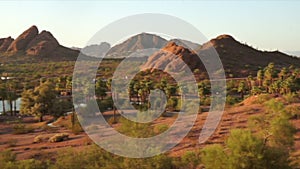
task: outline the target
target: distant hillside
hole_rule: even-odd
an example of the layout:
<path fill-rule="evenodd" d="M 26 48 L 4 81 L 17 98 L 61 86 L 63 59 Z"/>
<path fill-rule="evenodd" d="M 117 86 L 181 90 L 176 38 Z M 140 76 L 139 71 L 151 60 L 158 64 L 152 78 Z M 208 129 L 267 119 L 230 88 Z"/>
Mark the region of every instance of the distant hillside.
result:
<path fill-rule="evenodd" d="M 171 42 L 175 42 L 176 45 L 183 46 L 185 48 L 192 50 L 196 50 L 202 47 L 201 46 L 201 45 L 194 42 L 188 41 L 189 40 L 176 39 L 172 39 L 168 41 Z"/>
<path fill-rule="evenodd" d="M 43 31 L 39 33 L 37 26 L 32 26 L 25 31 L 15 39 L 12 39 L 11 37 L 0 39 L 0 56 L 4 57 L 5 55 L 6 57 L 23 56 L 21 55 L 36 57 L 38 60 L 43 58 L 57 61 L 64 60 L 76 60 L 77 56 L 78 56 L 79 52 L 78 50 L 74 50 L 60 45 L 56 38 L 48 31 Z"/>
<path fill-rule="evenodd" d="M 163 47 L 167 42 L 168 41 L 164 39 L 159 36 L 152 34 L 145 33 L 141 33 L 141 34 L 136 35 L 121 43 L 112 47 L 109 51 L 107 55 L 111 57 L 122 57 L 130 55 L 131 53 L 136 51 L 139 50 L 153 48 L 157 48 L 159 49 Z"/>
<path fill-rule="evenodd" d="M 300 51 L 286 51 L 284 52 L 290 55 L 300 57 Z"/>
<path fill-rule="evenodd" d="M 218 53 L 221 60 L 227 76 L 244 77 L 250 74 L 256 77 L 255 71 L 262 67 L 265 67 L 269 62 L 274 62 L 276 66 L 281 67 L 287 67 L 291 65 L 298 67 L 300 67 L 300 59 L 277 51 L 272 52 L 260 51 L 241 43 L 237 41 L 232 37 L 228 35 L 221 35 L 216 38 L 211 40 L 200 47 L 195 51 L 197 53 L 192 52 L 184 47 L 179 45 L 174 42 L 169 43 L 159 51 L 150 56 L 144 66 L 147 67 L 151 66 L 165 70 L 171 70 L 173 69 L 177 71 L 183 70 L 185 65 L 176 64 L 178 61 L 171 62 L 172 59 L 176 59 L 180 58 L 193 70 L 198 69 L 205 72 L 205 69 L 197 54 L 202 58 L 209 57 L 211 49 L 215 48 Z M 175 57 L 174 54 L 178 56 L 179 57 Z"/>
<path fill-rule="evenodd" d="M 253 48 L 245 44 L 243 44 L 235 40 L 232 36 L 228 35 L 221 35 L 205 44 L 196 52 L 201 56 L 207 50 L 212 47 L 214 47 L 218 53 L 223 64 L 225 70 L 228 74 L 236 72 L 240 72 L 240 76 L 244 76 L 260 68 L 261 67 L 265 67 L 268 63 L 273 62 L 276 66 L 281 67 L 287 67 L 291 65 L 298 67 L 300 67 L 300 58 L 293 57 L 279 51 L 261 51 Z"/>
<path fill-rule="evenodd" d="M 98 45 L 94 44 L 94 45 L 87 46 L 82 49 L 81 50 L 82 53 L 89 56 L 96 57 L 104 57 L 105 53 L 109 51 L 110 47 L 111 47 L 109 43 L 105 42 L 103 42 Z"/>

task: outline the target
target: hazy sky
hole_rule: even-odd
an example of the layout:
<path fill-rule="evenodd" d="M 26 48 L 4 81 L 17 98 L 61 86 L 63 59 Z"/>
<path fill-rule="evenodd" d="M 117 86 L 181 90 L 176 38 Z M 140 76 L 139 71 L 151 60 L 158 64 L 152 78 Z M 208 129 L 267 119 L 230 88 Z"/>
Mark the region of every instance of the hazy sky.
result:
<path fill-rule="evenodd" d="M 15 38 L 26 29 L 32 25 L 37 25 L 40 31 L 45 29 L 51 32 L 59 41 L 63 45 L 71 47 L 72 46 L 83 47 L 90 38 L 99 30 L 106 25 L 116 20 L 126 16 L 142 13 L 159 13 L 172 15 L 180 18 L 190 23 L 196 27 L 209 39 L 213 38 L 221 34 L 229 34 L 233 36 L 238 40 L 244 42 L 260 49 L 290 51 L 300 50 L 300 1 L 213 1 L 167 1 L 163 2 L 157 1 L 89 1 L 51 1 L 47 0 L 41 1 L 4 1 L 0 0 L 0 16 L 1 26 L 0 37 L 4 37 L 11 36 Z"/>

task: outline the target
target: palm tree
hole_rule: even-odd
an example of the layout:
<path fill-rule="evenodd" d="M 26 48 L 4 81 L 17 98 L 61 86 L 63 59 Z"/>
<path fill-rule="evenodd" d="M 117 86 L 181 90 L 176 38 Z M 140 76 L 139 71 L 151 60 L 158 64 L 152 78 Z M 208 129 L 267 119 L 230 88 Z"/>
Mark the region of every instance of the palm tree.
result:
<path fill-rule="evenodd" d="M 6 114 L 5 103 L 5 101 L 7 97 L 7 93 L 5 85 L 5 83 L 3 83 L 2 85 L 1 83 L 0 90 L 0 95 L 2 102 L 3 115 L 4 114 Z"/>
<path fill-rule="evenodd" d="M 239 84 L 238 88 L 238 92 L 241 94 L 241 98 L 244 99 L 244 95 L 246 90 L 246 86 L 245 81 L 241 81 Z"/>
<path fill-rule="evenodd" d="M 285 67 L 283 67 L 278 75 L 281 80 L 287 79 L 286 78 L 288 75 L 288 69 Z"/>
<path fill-rule="evenodd" d="M 252 75 L 250 75 L 247 77 L 247 81 L 250 91 L 253 87 L 252 83 L 253 79 Z"/>
<path fill-rule="evenodd" d="M 7 98 L 9 102 L 10 110 L 10 112 L 11 116 L 15 115 L 16 112 L 13 111 L 13 103 L 16 99 L 17 100 L 18 97 L 16 93 L 17 86 L 16 83 L 17 85 L 16 81 L 9 81 L 8 85 Z"/>
<path fill-rule="evenodd" d="M 257 78 L 259 86 L 260 88 L 262 85 L 262 84 L 264 77 L 264 72 L 262 70 L 258 70 L 257 74 Z"/>
<path fill-rule="evenodd" d="M 275 78 L 277 74 L 276 75 L 276 71 L 274 67 L 275 66 L 274 63 L 269 63 L 267 67 L 265 69 L 264 73 L 264 77 L 265 79 L 270 81 L 272 83 L 274 78 Z"/>

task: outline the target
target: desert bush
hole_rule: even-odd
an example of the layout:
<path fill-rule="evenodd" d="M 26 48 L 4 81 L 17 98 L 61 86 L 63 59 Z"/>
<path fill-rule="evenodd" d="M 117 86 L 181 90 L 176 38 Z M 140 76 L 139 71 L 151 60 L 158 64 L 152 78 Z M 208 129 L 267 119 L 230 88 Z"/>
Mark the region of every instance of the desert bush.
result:
<path fill-rule="evenodd" d="M 68 134 L 64 133 L 60 133 L 58 134 L 57 134 L 53 136 L 49 139 L 49 142 L 53 143 L 58 142 L 59 142 L 63 141 L 68 140 L 69 136 Z"/>
<path fill-rule="evenodd" d="M 226 104 L 233 105 L 239 102 L 239 99 L 236 97 L 235 97 L 228 95 L 226 98 Z"/>
<path fill-rule="evenodd" d="M 164 124 L 158 124 L 160 125 L 156 125 L 154 128 L 155 133 L 159 134 L 165 132 L 167 129 L 168 131 L 169 126 L 168 128 L 168 125 Z"/>
<path fill-rule="evenodd" d="M 16 160 L 16 154 L 14 153 L 10 150 L 5 150 L 1 152 L 0 153 L 0 168 L 3 169 L 7 169 L 9 168 L 14 169 L 14 165 L 13 164 Z"/>
<path fill-rule="evenodd" d="M 15 167 L 14 169 L 48 169 L 48 167 L 49 163 L 47 162 L 43 162 L 38 160 L 32 159 L 27 159 L 29 160 L 24 160 L 16 162 Z"/>
<path fill-rule="evenodd" d="M 197 167 L 201 164 L 200 157 L 200 152 L 198 151 L 193 152 L 191 151 L 186 151 L 181 157 L 176 159 L 174 158 L 172 162 L 174 166 L 179 169 L 190 169 L 199 168 Z"/>
<path fill-rule="evenodd" d="M 270 100 L 272 97 L 271 95 L 267 94 L 260 94 L 259 96 L 258 94 L 256 100 L 253 101 L 254 104 L 261 104 L 265 102 Z"/>
<path fill-rule="evenodd" d="M 39 143 L 47 141 L 49 138 L 49 137 L 41 135 L 39 135 L 35 137 L 33 143 Z"/>
<path fill-rule="evenodd" d="M 293 118 L 298 119 L 300 118 L 300 107 L 299 107 L 295 105 L 289 105 L 285 108 L 289 116 Z"/>
<path fill-rule="evenodd" d="M 16 134 L 25 134 L 29 133 L 33 131 L 33 128 L 29 127 L 25 126 L 27 125 L 21 124 L 17 124 L 13 126 L 13 133 Z"/>
<path fill-rule="evenodd" d="M 285 95 L 283 95 L 284 100 L 289 104 L 294 103 L 300 102 L 299 101 L 299 99 L 297 95 L 293 93 L 289 93 Z"/>

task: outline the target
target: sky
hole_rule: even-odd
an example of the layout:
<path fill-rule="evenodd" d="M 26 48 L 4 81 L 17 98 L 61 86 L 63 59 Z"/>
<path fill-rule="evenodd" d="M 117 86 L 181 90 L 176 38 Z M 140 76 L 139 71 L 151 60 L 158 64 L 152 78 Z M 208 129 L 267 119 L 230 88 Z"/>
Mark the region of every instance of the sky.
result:
<path fill-rule="evenodd" d="M 90 38 L 98 31 L 105 26 L 121 18 L 135 14 L 150 13 L 158 13 L 171 15 L 187 21 L 201 31 L 209 40 L 223 34 L 230 34 L 236 39 L 242 42 L 262 50 L 300 51 L 300 46 L 298 42 L 300 39 L 300 1 L 223 1 L 188 1 L 184 0 L 174 1 L 169 0 L 161 2 L 157 0 L 151 1 L 118 1 L 114 0 L 110 1 L 79 1 L 81 0 L 71 1 L 66 0 L 60 1 L 52 1 L 48 0 L 40 1 L 10 1 L 0 0 L 0 18 L 1 22 L 0 31 L 0 37 L 6 37 L 11 36 L 15 38 L 32 25 L 36 25 L 40 30 L 48 30 L 55 36 L 62 45 L 70 47 L 84 47 Z"/>

